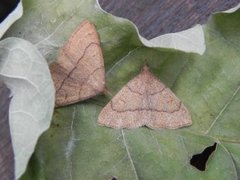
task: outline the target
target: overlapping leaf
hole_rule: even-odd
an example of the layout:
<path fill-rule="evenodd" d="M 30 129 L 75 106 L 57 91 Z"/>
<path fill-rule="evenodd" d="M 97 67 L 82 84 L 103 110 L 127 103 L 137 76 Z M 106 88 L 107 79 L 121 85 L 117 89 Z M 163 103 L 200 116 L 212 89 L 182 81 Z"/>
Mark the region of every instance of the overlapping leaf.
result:
<path fill-rule="evenodd" d="M 16 38 L 8 38 L 0 42 L 0 80 L 4 81 L 11 91 L 13 97 L 11 101 L 9 112 L 9 121 L 12 139 L 15 163 L 15 177 L 18 178 L 22 175 L 26 168 L 29 159 L 35 148 L 35 146 L 39 137 L 49 126 L 51 121 L 55 99 L 55 91 L 49 70 L 46 61 L 34 46 L 28 42 L 24 40 Z"/>

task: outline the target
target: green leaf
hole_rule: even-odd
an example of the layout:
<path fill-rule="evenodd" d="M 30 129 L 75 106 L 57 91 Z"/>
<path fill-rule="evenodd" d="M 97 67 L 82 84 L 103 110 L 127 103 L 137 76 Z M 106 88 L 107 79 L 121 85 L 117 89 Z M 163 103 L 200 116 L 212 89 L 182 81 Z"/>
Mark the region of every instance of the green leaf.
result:
<path fill-rule="evenodd" d="M 26 169 L 27 164 L 33 152 L 39 136 L 48 128 L 49 128 L 53 112 L 55 100 L 55 90 L 46 61 L 35 47 L 27 41 L 16 38 L 7 38 L 7 39 L 0 41 L 0 80 L 5 82 L 5 83 L 12 92 L 12 98 L 9 111 L 9 121 L 14 153 L 15 165 L 15 177 L 19 178 Z"/>
<path fill-rule="evenodd" d="M 201 55 L 204 53 L 206 46 L 205 48 L 204 34 L 202 26 L 198 24 L 198 25 L 183 31 L 175 33 L 170 33 L 159 36 L 150 40 L 146 40 L 145 38 L 140 36 L 141 41 L 147 46 L 150 47 L 155 47 L 172 48 L 178 50 L 180 50 L 186 52 L 193 52 L 197 53 Z"/>
<path fill-rule="evenodd" d="M 140 34 L 136 33 L 136 26 L 129 21 L 114 17 L 111 15 L 102 11 L 99 6 L 97 0 L 89 0 L 86 2 L 82 2 L 79 0 L 71 0 L 71 4 L 67 0 L 62 0 L 58 2 L 49 2 L 45 0 L 41 3 L 35 2 L 31 0 L 24 0 L 24 9 L 25 13 L 24 17 L 13 26 L 8 32 L 6 36 L 17 36 L 28 40 L 35 44 L 48 60 L 52 61 L 55 57 L 59 47 L 60 47 L 65 43 L 69 36 L 80 23 L 86 18 L 94 22 L 98 29 L 98 31 L 104 38 L 104 43 L 109 47 L 115 46 L 118 47 L 122 40 L 126 41 L 130 43 L 126 48 L 136 45 L 140 45 L 143 44 L 149 47 L 158 47 L 178 49 L 187 52 L 193 52 L 201 54 L 205 51 L 204 35 L 203 34 L 202 26 L 198 25 L 192 28 L 176 33 L 171 33 L 148 40 L 140 36 Z M 119 33 L 119 36 L 116 36 L 115 32 Z M 119 37 L 125 37 L 124 39 Z"/>
<path fill-rule="evenodd" d="M 152 72 L 176 93 L 188 108 L 192 115 L 193 125 L 189 127 L 176 130 L 152 130 L 145 128 L 130 130 L 117 130 L 98 126 L 96 122 L 98 115 L 102 108 L 110 99 L 104 95 L 67 107 L 56 109 L 51 127 L 41 138 L 25 175 L 22 179 L 108 179 L 113 176 L 119 179 L 213 179 L 239 179 L 240 173 L 240 130 L 239 118 L 240 82 L 240 54 L 239 50 L 240 34 L 240 11 L 233 14 L 218 14 L 213 17 L 204 28 L 206 43 L 206 53 L 202 56 L 168 49 L 150 48 L 143 46 L 133 25 L 127 21 L 105 14 L 98 9 L 94 1 L 81 1 L 75 0 L 75 5 L 65 0 L 59 1 L 43 1 L 39 2 L 28 0 L 25 4 L 25 16 L 9 31 L 7 35 L 17 35 L 18 31 L 21 32 L 21 36 L 34 43 L 49 61 L 54 61 L 59 48 L 68 38 L 71 33 L 83 19 L 88 18 L 95 24 L 100 35 L 106 67 L 107 88 L 114 95 L 131 79 L 138 74 L 146 59 Z M 193 167 L 189 163 L 191 156 L 198 153 L 215 142 L 219 143 L 217 149 L 209 160 L 206 171 L 202 172 Z"/>

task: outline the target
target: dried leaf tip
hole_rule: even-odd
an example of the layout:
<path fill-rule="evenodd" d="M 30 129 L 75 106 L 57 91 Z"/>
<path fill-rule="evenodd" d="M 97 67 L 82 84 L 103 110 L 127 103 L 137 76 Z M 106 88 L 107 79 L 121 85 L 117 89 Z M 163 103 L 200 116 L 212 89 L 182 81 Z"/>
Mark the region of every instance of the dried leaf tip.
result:
<path fill-rule="evenodd" d="M 143 126 L 146 126 L 153 129 L 163 128 L 174 129 L 182 127 L 191 125 L 192 123 L 191 117 L 187 109 L 180 100 L 176 97 L 172 91 L 168 88 L 157 78 L 150 72 L 148 66 L 144 66 L 143 71 L 124 86 L 112 99 L 102 110 L 98 118 L 98 124 L 113 128 L 135 128 Z"/>
<path fill-rule="evenodd" d="M 105 87 L 105 73 L 103 56 L 101 50 L 99 37 L 95 28 L 94 24 L 87 20 L 84 20 L 76 29 L 72 34 L 67 42 L 60 50 L 57 62 L 50 65 L 50 69 L 55 86 L 56 90 L 56 107 L 72 104 L 92 97 L 102 93 Z"/>

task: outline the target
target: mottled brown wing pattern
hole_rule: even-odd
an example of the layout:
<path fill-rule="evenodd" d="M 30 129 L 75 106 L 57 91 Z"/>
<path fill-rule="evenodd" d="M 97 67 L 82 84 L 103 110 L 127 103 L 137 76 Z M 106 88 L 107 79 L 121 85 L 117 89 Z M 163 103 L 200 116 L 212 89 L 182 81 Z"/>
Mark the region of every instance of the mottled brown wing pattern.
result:
<path fill-rule="evenodd" d="M 99 94 L 103 92 L 105 87 L 105 73 L 103 57 L 100 45 L 100 41 L 94 25 L 86 20 L 80 24 L 80 25 L 72 34 L 68 41 L 61 49 L 56 63 L 50 64 L 50 68 L 56 90 L 56 107 L 70 104 L 74 103 L 90 98 Z"/>
<path fill-rule="evenodd" d="M 98 123 L 105 126 L 115 128 L 135 128 L 143 126 L 147 126 L 153 129 L 162 128 L 176 129 L 185 126 L 191 125 L 192 121 L 190 115 L 188 111 L 181 101 L 176 97 L 172 91 L 168 88 L 158 79 L 150 72 L 147 66 L 145 66 L 140 74 L 138 75 L 124 86 L 112 99 L 103 109 L 100 114 L 98 119 Z"/>

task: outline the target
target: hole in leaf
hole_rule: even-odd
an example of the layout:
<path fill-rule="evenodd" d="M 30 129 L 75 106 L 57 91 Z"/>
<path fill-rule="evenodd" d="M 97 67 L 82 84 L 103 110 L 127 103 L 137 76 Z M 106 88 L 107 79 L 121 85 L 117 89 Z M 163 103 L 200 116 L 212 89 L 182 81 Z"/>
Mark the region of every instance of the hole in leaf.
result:
<path fill-rule="evenodd" d="M 213 143 L 215 144 L 206 148 L 199 154 L 197 154 L 193 155 L 190 161 L 190 164 L 195 167 L 199 170 L 201 171 L 205 171 L 207 162 L 210 156 L 216 149 L 217 143 Z"/>
<path fill-rule="evenodd" d="M 113 176 L 113 177 L 110 178 L 110 180 L 117 180 L 117 178 Z"/>
<path fill-rule="evenodd" d="M 15 9 L 18 4 L 20 0 L 1 0 L 0 3 L 0 23 Z"/>

